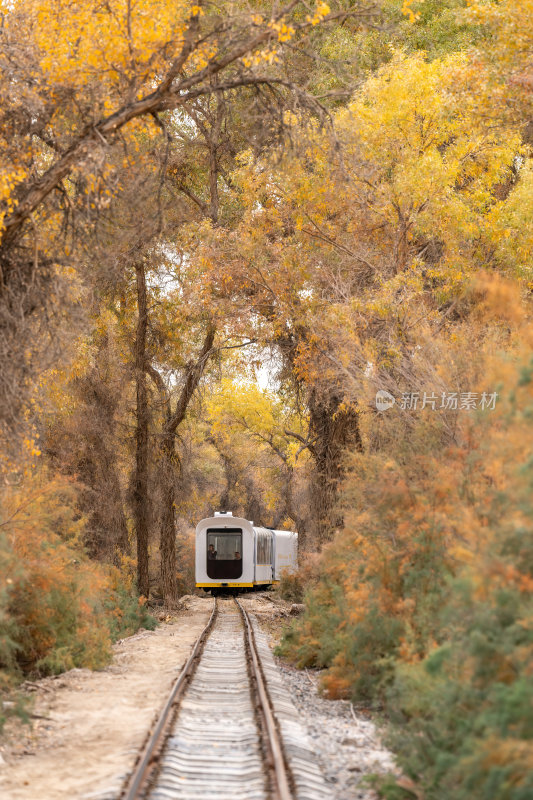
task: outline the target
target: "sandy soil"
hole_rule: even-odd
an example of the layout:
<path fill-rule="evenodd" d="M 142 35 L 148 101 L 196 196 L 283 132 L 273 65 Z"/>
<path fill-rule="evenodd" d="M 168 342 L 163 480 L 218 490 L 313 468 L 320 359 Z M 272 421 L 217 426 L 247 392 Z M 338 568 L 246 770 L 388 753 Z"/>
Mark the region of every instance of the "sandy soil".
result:
<path fill-rule="evenodd" d="M 211 612 L 212 598 L 187 598 L 181 611 L 153 631 L 142 631 L 115 644 L 113 664 L 98 672 L 76 669 L 55 678 L 48 678 L 34 684 L 33 724 L 31 729 L 15 721 L 9 722 L 0 741 L 0 797 L 4 800 L 79 800 L 116 798 L 126 775 L 130 772 L 153 718 L 165 702 L 167 694 Z"/>
<path fill-rule="evenodd" d="M 283 600 L 274 590 L 242 595 L 241 599 L 247 610 L 255 615 L 262 629 L 269 634 L 270 643 L 272 647 L 279 643 L 285 630 L 290 624 L 298 610 L 304 607 Z"/>

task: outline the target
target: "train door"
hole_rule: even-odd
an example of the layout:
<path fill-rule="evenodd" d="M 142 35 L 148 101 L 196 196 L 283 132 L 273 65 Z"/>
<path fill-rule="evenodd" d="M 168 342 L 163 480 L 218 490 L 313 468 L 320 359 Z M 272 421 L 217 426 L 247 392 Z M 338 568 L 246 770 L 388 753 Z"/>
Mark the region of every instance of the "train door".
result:
<path fill-rule="evenodd" d="M 208 528 L 206 533 L 207 537 L 207 562 L 206 569 L 208 577 L 212 580 L 234 581 L 242 577 L 243 565 L 242 555 L 243 551 L 242 540 L 242 529 L 234 528 Z"/>

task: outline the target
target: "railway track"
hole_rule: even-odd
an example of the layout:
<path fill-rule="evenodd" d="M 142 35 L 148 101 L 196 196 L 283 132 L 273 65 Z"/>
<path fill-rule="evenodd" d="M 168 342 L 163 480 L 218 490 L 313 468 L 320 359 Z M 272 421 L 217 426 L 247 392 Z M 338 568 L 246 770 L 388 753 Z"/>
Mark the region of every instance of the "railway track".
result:
<path fill-rule="evenodd" d="M 290 700 L 286 696 L 265 638 L 240 601 L 223 598 L 215 600 L 212 614 L 172 690 L 121 796 L 125 800 L 327 800 L 329 792 L 316 763 L 316 759 Z"/>

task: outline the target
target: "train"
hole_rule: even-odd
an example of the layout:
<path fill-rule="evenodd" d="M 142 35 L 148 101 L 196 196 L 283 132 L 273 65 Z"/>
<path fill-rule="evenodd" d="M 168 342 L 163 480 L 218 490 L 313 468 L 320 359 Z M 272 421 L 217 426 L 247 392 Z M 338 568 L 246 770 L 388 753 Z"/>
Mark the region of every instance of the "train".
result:
<path fill-rule="evenodd" d="M 195 554 L 195 575 L 196 587 L 213 594 L 246 591 L 267 587 L 279 583 L 283 570 L 292 573 L 297 569 L 297 559 L 298 537 L 296 532 L 272 529 L 253 525 L 253 521 L 233 516 L 232 512 L 223 511 L 215 513 L 213 517 L 202 519 L 196 527 Z"/>

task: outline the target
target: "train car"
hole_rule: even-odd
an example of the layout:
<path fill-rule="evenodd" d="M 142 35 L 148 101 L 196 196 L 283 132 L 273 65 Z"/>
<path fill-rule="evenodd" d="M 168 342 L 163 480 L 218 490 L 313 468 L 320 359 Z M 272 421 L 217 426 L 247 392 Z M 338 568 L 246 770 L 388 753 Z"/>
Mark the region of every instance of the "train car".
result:
<path fill-rule="evenodd" d="M 215 512 L 214 517 L 204 519 L 199 522 L 196 529 L 196 550 L 195 563 L 196 587 L 202 588 L 206 591 L 249 590 L 259 587 L 265 587 L 279 582 L 282 570 L 295 571 L 297 567 L 297 532 L 283 531 L 254 526 L 253 522 L 233 516 L 231 512 Z"/>

